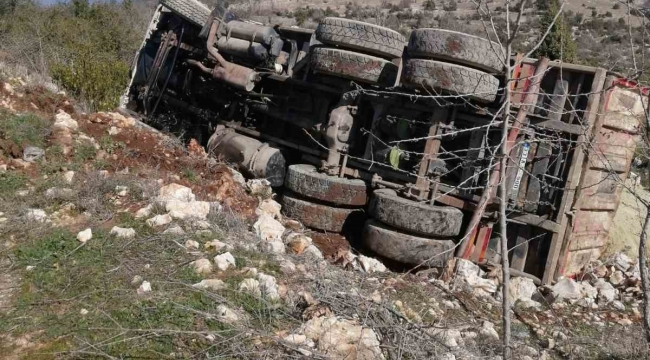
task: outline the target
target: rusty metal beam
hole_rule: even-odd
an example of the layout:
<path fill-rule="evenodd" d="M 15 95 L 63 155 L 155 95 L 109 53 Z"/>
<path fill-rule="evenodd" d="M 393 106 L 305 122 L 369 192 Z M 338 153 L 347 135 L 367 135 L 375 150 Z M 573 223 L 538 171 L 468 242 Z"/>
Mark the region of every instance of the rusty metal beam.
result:
<path fill-rule="evenodd" d="M 537 101 L 541 80 L 548 67 L 549 59 L 545 58 L 541 58 L 537 64 L 534 77 L 530 86 L 527 90 L 523 103 L 520 107 L 507 139 L 507 149 L 506 153 L 509 153 L 522 128 L 526 128 L 528 121 L 527 116 L 531 108 Z M 488 184 L 469 223 L 461 243 L 457 251 L 457 257 L 467 258 L 469 256 L 468 251 L 470 247 L 470 236 L 479 223 L 488 204 L 493 199 L 500 176 L 500 168 L 497 163 L 492 172 Z"/>
<path fill-rule="evenodd" d="M 441 134 L 442 130 L 440 126 L 441 123 L 446 123 L 448 115 L 448 110 L 445 108 L 437 108 L 433 112 L 427 140 L 425 144 L 425 147 L 422 158 L 419 165 L 418 176 L 415 187 L 421 190 L 428 190 L 430 181 L 426 177 L 430 161 L 436 158 L 440 148 L 441 140 L 439 137 L 433 137 Z"/>

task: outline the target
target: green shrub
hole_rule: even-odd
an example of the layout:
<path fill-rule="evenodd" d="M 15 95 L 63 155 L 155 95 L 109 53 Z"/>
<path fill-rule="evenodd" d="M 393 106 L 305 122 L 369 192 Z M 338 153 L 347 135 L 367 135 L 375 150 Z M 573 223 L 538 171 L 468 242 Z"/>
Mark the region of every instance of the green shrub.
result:
<path fill-rule="evenodd" d="M 432 0 L 426 0 L 424 4 L 424 9 L 429 11 L 436 10 L 436 5 L 434 1 Z"/>
<path fill-rule="evenodd" d="M 147 27 L 153 7 L 143 2 L 125 2 L 75 0 L 67 2 L 61 2 L 47 6 L 31 1 L 17 1 L 18 5 L 7 9 L 3 15 L 0 10 L 0 34 L 3 38 L 0 48 L 1 61 L 28 66 L 29 70 L 50 76 L 71 94 L 80 98 L 89 105 L 90 110 L 107 110 L 115 107 L 128 81 L 128 72 L 134 55 L 141 43 L 143 33 Z M 21 44 L 20 51 L 15 51 L 15 44 Z"/>
<path fill-rule="evenodd" d="M 540 20 L 540 32 L 543 33 L 551 26 L 551 30 L 543 40 L 536 52 L 536 57 L 544 56 L 554 60 L 561 59 L 567 62 L 575 62 L 577 55 L 577 48 L 571 34 L 571 29 L 564 18 L 560 17 L 557 22 L 553 22 L 557 13 L 560 9 L 560 5 L 559 0 L 551 0 L 543 5 L 544 12 Z"/>
<path fill-rule="evenodd" d="M 99 140 L 99 144 L 101 148 L 109 154 L 113 154 L 116 150 L 123 149 L 125 148 L 125 144 L 122 142 L 117 141 L 119 142 L 114 141 L 112 137 L 109 135 L 105 135 Z"/>
<path fill-rule="evenodd" d="M 76 146 L 74 155 L 77 162 L 83 163 L 94 158 L 98 152 L 92 144 L 83 143 Z"/>
<path fill-rule="evenodd" d="M 25 186 L 27 182 L 27 178 L 23 174 L 14 172 L 9 172 L 0 174 L 0 199 L 9 196 L 13 195 L 16 191 Z"/>
<path fill-rule="evenodd" d="M 458 8 L 457 2 L 455 0 L 451 0 L 448 4 L 444 5 L 443 8 L 446 11 L 456 11 Z"/>
<path fill-rule="evenodd" d="M 85 49 L 79 51 L 72 56 L 72 60 L 66 63 L 55 63 L 51 69 L 53 79 L 58 82 L 65 88 L 74 95 L 89 102 L 92 109 L 103 110 L 109 110 L 115 108 L 118 104 L 120 95 L 124 90 L 129 70 L 128 64 L 108 54 L 96 55 Z"/>
<path fill-rule="evenodd" d="M 5 139 L 10 141 L 19 146 L 24 146 L 28 145 L 40 147 L 44 146 L 45 139 L 50 131 L 50 126 L 49 122 L 39 117 L 30 114 L 22 115 L 15 115 L 2 111 L 0 113 L 0 139 Z"/>
<path fill-rule="evenodd" d="M 16 258 L 21 265 L 31 265 L 36 262 L 50 264 L 61 258 L 74 249 L 78 244 L 73 235 L 68 230 L 57 228 L 39 240 L 19 247 L 16 251 Z"/>

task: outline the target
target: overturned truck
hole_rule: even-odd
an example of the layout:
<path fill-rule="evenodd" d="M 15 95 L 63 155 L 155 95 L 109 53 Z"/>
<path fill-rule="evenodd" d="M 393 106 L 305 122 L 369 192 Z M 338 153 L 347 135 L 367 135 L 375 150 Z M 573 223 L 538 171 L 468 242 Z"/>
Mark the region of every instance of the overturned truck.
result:
<path fill-rule="evenodd" d="M 509 136 L 511 147 L 506 174 L 509 246 L 512 269 L 547 283 L 562 275 L 572 275 L 599 255 L 608 238 L 608 233 L 640 134 L 647 90 L 604 69 L 506 55 L 499 43 L 471 35 L 439 29 L 415 29 L 407 39 L 398 32 L 372 24 L 341 18 L 322 18 L 316 30 L 268 25 L 238 18 L 220 5 L 211 11 L 197 0 L 161 0 L 133 64 L 130 83 L 122 101 L 123 109 L 143 115 L 154 126 L 199 140 L 211 153 L 237 165 L 248 178 L 265 178 L 283 194 L 281 200 L 285 214 L 316 230 L 335 233 L 358 232 L 362 246 L 380 256 L 408 265 L 441 266 L 451 256 L 463 257 L 479 263 L 496 263 L 501 258 L 497 209 L 501 197 L 494 196 L 501 131 L 505 60 L 514 64 L 512 88 L 512 118 L 517 120 Z"/>

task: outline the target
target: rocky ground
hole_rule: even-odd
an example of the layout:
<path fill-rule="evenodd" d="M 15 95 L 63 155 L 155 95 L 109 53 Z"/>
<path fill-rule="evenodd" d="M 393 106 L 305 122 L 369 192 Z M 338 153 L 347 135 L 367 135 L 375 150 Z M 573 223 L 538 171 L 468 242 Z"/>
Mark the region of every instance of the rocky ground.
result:
<path fill-rule="evenodd" d="M 83 114 L 68 97 L 26 84 L 19 79 L 8 79 L 0 84 L 0 216 L 0 352 L 6 359 L 65 358 L 232 358 L 268 359 L 289 358 L 377 359 L 497 359 L 500 355 L 500 277 L 498 269 L 484 269 L 463 260 L 451 260 L 444 269 L 428 269 L 417 272 L 392 272 L 375 259 L 352 252 L 341 238 L 312 233 L 296 221 L 284 217 L 266 181 L 247 180 L 217 159 L 209 158 L 195 142 L 186 147 L 178 140 L 144 126 L 135 119 L 116 113 Z M 594 265 L 576 280 L 564 279 L 552 287 L 539 288 L 529 279 L 513 277 L 513 349 L 516 359 L 635 359 L 648 357 L 640 326 L 640 295 L 638 269 L 633 261 L 620 254 Z"/>

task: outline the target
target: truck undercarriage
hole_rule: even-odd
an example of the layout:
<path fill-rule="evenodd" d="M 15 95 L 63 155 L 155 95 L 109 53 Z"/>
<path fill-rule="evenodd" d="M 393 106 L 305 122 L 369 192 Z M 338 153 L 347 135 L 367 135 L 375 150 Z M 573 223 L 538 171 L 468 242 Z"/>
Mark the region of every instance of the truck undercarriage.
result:
<path fill-rule="evenodd" d="M 582 174 L 599 167 L 584 142 L 602 128 L 611 98 L 625 98 L 614 91 L 630 88 L 616 76 L 610 76 L 602 69 L 506 56 L 500 44 L 470 35 L 439 29 L 414 29 L 407 40 L 397 32 L 371 24 L 340 18 L 324 18 L 316 31 L 292 27 L 272 27 L 236 18 L 220 5 L 212 11 L 195 0 L 161 0 L 133 66 L 131 82 L 124 97 L 123 107 L 146 116 L 156 127 L 199 140 L 209 152 L 237 165 L 248 178 L 266 178 L 275 187 L 283 187 L 282 203 L 285 214 L 318 231 L 341 233 L 362 229 L 362 245 L 382 257 L 414 266 L 443 266 L 448 257 L 459 256 L 483 263 L 497 262 L 500 255 L 496 208 L 501 200 L 494 196 L 490 178 L 499 173 L 497 152 L 500 145 L 505 61 L 515 63 L 512 118 L 517 118 L 506 175 L 507 187 L 509 249 L 513 270 L 547 282 L 566 270 L 567 254 L 585 249 L 572 249 L 575 226 L 566 215 L 569 208 L 580 210 Z M 627 151 L 615 154 L 604 148 L 599 152 L 609 159 L 602 176 L 614 172 L 626 177 L 631 159 Z M 635 141 L 637 127 L 620 129 L 610 124 L 619 142 Z M 617 195 L 617 185 L 600 178 L 600 192 Z M 637 96 L 628 107 L 640 102 Z"/>

